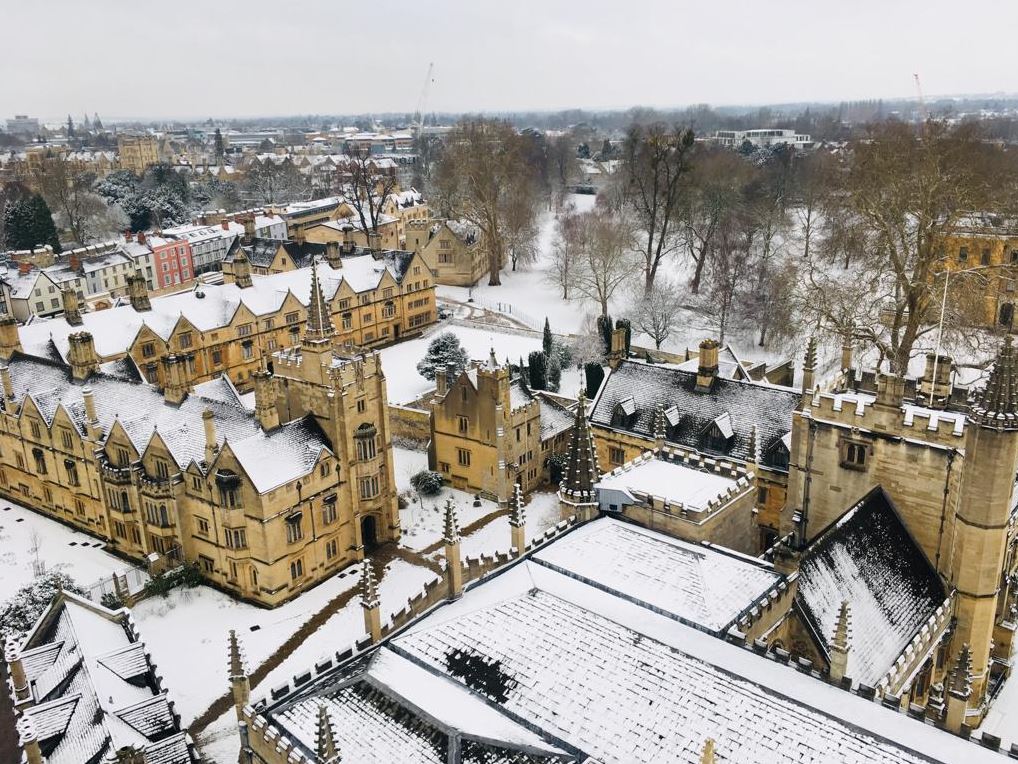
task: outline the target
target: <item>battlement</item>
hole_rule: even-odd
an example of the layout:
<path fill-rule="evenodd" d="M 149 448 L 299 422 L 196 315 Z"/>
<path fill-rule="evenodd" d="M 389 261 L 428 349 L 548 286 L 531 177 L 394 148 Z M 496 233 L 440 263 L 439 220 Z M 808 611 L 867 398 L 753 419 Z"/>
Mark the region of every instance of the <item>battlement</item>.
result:
<path fill-rule="evenodd" d="M 875 396 L 862 392 L 826 393 L 817 390 L 805 399 L 803 414 L 860 428 L 878 429 L 884 432 L 894 432 L 904 437 L 923 438 L 926 433 L 936 434 L 938 440 L 962 438 L 968 417 L 961 411 L 932 409 L 908 402 L 903 402 L 897 412 L 877 405 Z"/>

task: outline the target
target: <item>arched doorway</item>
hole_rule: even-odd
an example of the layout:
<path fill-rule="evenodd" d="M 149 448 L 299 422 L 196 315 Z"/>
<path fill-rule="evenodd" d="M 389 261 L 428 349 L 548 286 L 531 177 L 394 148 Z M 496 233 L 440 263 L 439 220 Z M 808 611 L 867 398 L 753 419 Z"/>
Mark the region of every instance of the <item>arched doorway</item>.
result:
<path fill-rule="evenodd" d="M 373 515 L 366 515 L 361 520 L 361 540 L 365 551 L 370 552 L 375 550 L 378 546 L 377 525 L 376 517 Z"/>

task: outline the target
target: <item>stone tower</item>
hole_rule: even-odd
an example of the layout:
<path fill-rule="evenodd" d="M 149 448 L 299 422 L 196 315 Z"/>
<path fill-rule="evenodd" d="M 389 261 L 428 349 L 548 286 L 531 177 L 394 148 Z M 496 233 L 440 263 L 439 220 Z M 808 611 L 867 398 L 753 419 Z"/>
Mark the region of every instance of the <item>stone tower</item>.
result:
<path fill-rule="evenodd" d="M 584 391 L 580 390 L 564 476 L 559 492 L 559 501 L 563 516 L 575 515 L 579 522 L 591 519 L 595 516 L 597 508 L 597 499 L 593 488 L 598 479 L 596 455 L 590 424 L 586 412 L 586 401 Z"/>
<path fill-rule="evenodd" d="M 997 613 L 998 596 L 1004 563 L 1014 478 L 1018 464 L 1018 372 L 1010 337 L 1006 337 L 999 352 L 985 388 L 978 392 L 971 407 L 965 433 L 965 459 L 956 519 L 955 541 L 949 579 L 956 588 L 955 614 L 957 621 L 949 664 L 957 662 L 964 643 L 971 651 L 971 706 L 979 706 L 985 694 Z"/>

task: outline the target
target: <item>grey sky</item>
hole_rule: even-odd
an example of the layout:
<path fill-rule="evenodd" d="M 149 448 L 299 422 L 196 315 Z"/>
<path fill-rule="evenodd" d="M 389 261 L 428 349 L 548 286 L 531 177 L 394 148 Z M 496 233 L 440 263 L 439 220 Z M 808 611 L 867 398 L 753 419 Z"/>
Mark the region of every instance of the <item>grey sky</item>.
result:
<path fill-rule="evenodd" d="M 1013 35 L 1018 26 L 1018 3 L 1010 0 L 855 0 L 800 2 L 598 0 L 571 2 L 552 0 L 384 0 L 377 2 L 334 0 L 168 0 L 52 0 L 46 3 L 6 0 L 0 14 L 5 49 L 0 60 L 0 118 L 23 112 L 49 119 L 97 111 L 104 117 L 189 117 L 414 111 L 430 60 L 436 64 L 428 111 L 600 108 L 852 99 L 914 95 L 912 72 L 919 71 L 926 94 L 1018 92 Z"/>

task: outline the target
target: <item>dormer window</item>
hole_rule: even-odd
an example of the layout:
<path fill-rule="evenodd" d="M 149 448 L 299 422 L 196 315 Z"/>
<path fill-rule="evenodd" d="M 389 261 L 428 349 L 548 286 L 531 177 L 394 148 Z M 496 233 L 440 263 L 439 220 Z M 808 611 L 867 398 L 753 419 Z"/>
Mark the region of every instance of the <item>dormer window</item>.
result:
<path fill-rule="evenodd" d="M 723 452 L 727 452 L 731 445 L 734 435 L 734 431 L 730 415 L 726 412 L 716 418 L 705 428 L 704 433 L 705 445 L 708 450 Z"/>
<path fill-rule="evenodd" d="M 616 404 L 613 410 L 612 417 L 612 426 L 617 427 L 630 427 L 635 420 L 637 409 L 633 396 L 628 396 Z"/>
<path fill-rule="evenodd" d="M 791 433 L 789 433 L 780 440 L 775 443 L 772 448 L 769 461 L 772 466 L 779 469 L 788 469 L 790 461 L 790 443 Z"/>

